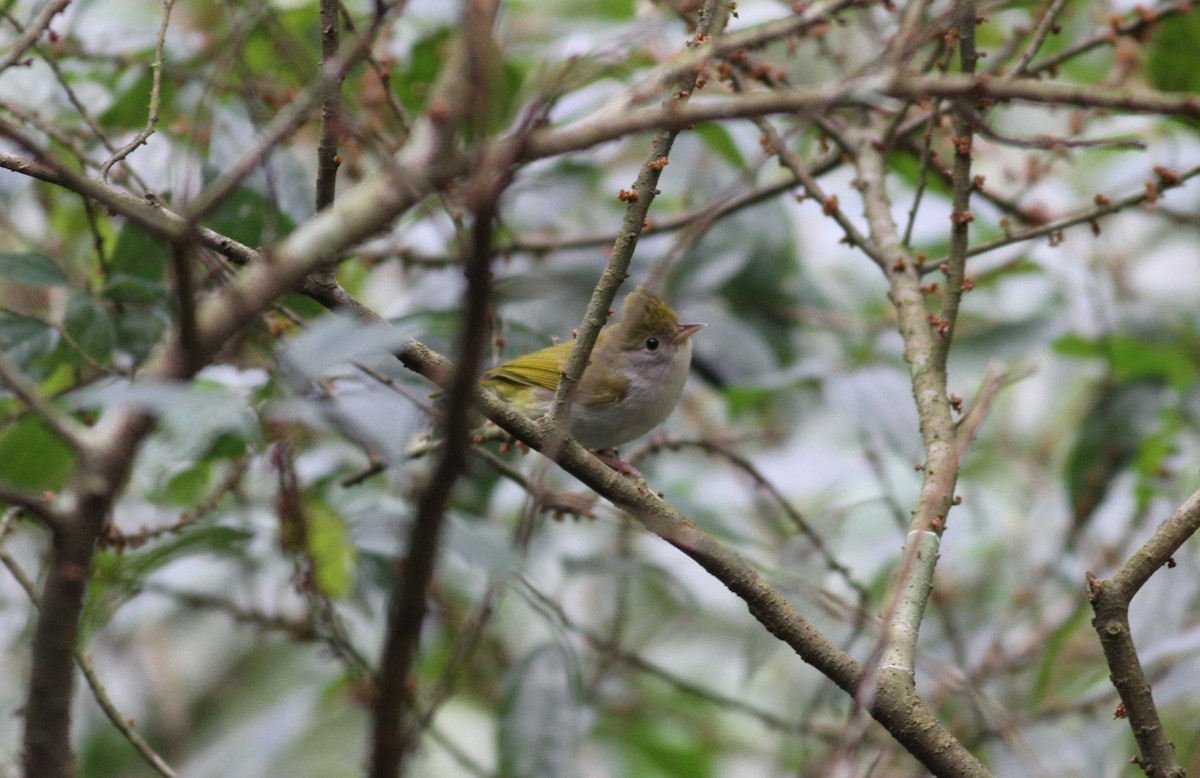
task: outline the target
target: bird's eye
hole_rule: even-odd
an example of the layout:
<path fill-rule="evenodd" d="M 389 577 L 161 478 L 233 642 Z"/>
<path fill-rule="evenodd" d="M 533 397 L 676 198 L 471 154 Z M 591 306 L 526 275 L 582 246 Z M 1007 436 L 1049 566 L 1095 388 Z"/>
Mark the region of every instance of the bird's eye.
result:
<path fill-rule="evenodd" d="M 656 351 L 660 344 L 657 338 L 652 337 L 647 339 L 645 344 L 647 349 L 651 351 Z"/>

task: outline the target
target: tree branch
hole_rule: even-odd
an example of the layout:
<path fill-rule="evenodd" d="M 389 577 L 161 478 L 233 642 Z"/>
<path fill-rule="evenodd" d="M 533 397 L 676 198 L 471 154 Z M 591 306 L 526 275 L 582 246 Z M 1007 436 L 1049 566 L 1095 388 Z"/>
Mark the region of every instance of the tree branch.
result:
<path fill-rule="evenodd" d="M 53 0 L 44 5 L 35 18 L 17 38 L 9 45 L 7 53 L 0 60 L 0 73 L 17 64 L 31 48 L 37 44 L 38 40 L 45 32 L 55 17 L 67 8 L 71 0 Z"/>
<path fill-rule="evenodd" d="M 464 263 L 467 285 L 463 301 L 457 360 L 448 389 L 442 427 L 445 440 L 427 487 L 420 493 L 405 558 L 397 562 L 397 580 L 389 603 L 387 631 L 380 661 L 378 689 L 374 700 L 370 769 L 370 778 L 390 778 L 399 775 L 404 758 L 415 745 L 418 715 L 410 673 L 416 657 L 419 639 L 427 607 L 426 600 L 438 552 L 444 516 L 454 486 L 465 467 L 471 420 L 472 401 L 491 311 L 491 269 L 493 232 L 499 210 L 499 201 L 513 174 L 512 156 L 492 156 L 484 146 L 477 150 L 476 168 L 467 183 L 468 206 L 474 214 L 470 248 Z M 463 74 L 469 87 L 460 105 L 476 130 L 487 120 L 490 101 L 488 86 L 494 74 L 487 56 L 493 44 L 492 33 L 499 2 L 483 0 L 466 3 L 463 15 Z"/>
<path fill-rule="evenodd" d="M 524 443 L 550 457 L 572 476 L 638 520 L 643 526 L 687 555 L 744 601 L 756 620 L 844 691 L 854 694 L 864 678 L 863 668 L 817 630 L 778 592 L 735 552 L 722 544 L 658 496 L 644 481 L 635 481 L 622 476 L 571 439 L 556 442 L 537 422 L 525 416 L 489 392 L 477 390 L 474 399 L 477 406 L 489 419 Z M 868 705 L 871 715 L 934 775 L 958 778 L 979 778 L 992 775 L 930 712 L 913 688 L 895 688 L 876 696 Z M 451 368 L 448 361 L 423 344 L 412 341 L 397 355 L 408 368 L 426 376 L 443 374 Z"/>
<path fill-rule="evenodd" d="M 1158 527 L 1150 539 L 1131 557 L 1114 577 L 1106 580 L 1087 573 L 1087 589 L 1094 615 L 1092 622 L 1104 651 L 1112 682 L 1121 698 L 1128 721 L 1140 752 L 1139 764 L 1150 778 L 1183 778 L 1187 771 L 1176 762 L 1174 746 L 1168 739 L 1132 638 L 1128 615 L 1131 601 L 1150 576 L 1165 566 L 1172 566 L 1172 555 L 1200 529 L 1200 491 L 1196 491 Z"/>

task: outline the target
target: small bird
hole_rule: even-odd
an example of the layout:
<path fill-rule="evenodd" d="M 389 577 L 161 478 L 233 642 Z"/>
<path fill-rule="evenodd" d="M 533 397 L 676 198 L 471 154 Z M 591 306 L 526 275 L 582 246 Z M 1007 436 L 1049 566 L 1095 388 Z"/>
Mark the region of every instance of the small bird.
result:
<path fill-rule="evenodd" d="M 620 321 L 600 332 L 570 413 L 569 432 L 580 444 L 589 449 L 609 450 L 642 436 L 665 421 L 679 401 L 689 370 L 692 351 L 691 337 L 705 324 L 681 324 L 676 313 L 663 300 L 639 286 L 625 298 Z M 538 417 L 548 412 L 573 343 L 565 342 L 527 354 L 485 371 L 480 384 L 492 389 L 527 416 Z M 616 469 L 637 475 L 631 466 L 610 457 L 600 457 Z"/>

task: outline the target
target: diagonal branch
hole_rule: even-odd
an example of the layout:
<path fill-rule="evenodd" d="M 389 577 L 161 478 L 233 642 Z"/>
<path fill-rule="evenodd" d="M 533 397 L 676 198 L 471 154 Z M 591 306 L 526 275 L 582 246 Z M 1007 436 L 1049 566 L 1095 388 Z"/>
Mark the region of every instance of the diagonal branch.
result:
<path fill-rule="evenodd" d="M 626 512 L 649 530 L 687 555 L 745 602 L 752 616 L 802 658 L 845 691 L 853 695 L 864 679 L 863 668 L 802 617 L 792 604 L 738 554 L 707 533 L 656 494 L 645 482 L 625 478 L 571 439 L 559 439 L 491 393 L 479 389 L 473 397 L 478 408 L 496 424 L 522 442 L 554 459 L 564 470 Z M 934 775 L 961 778 L 982 778 L 992 774 L 935 718 L 911 686 L 872 699 L 868 708 L 872 716 Z M 426 376 L 442 375 L 451 368 L 447 360 L 422 344 L 413 340 L 397 355 L 408 368 Z"/>
<path fill-rule="evenodd" d="M 37 16 L 16 39 L 12 41 L 6 54 L 0 60 L 0 72 L 4 71 L 18 63 L 25 54 L 34 46 L 56 16 L 66 9 L 71 0 L 53 0 L 44 5 Z"/>
<path fill-rule="evenodd" d="M 1139 764 L 1150 778 L 1183 778 L 1187 771 L 1176 762 L 1174 745 L 1168 739 L 1133 641 L 1129 620 L 1129 609 L 1132 599 L 1149 578 L 1160 569 L 1173 566 L 1172 557 L 1184 543 L 1200 530 L 1200 490 L 1181 504 L 1157 529 L 1152 537 L 1130 558 L 1116 575 L 1109 579 L 1101 579 L 1088 572 L 1087 590 L 1094 614 L 1092 624 L 1098 635 L 1110 672 L 1110 677 L 1119 694 L 1131 729 L 1140 751 Z"/>

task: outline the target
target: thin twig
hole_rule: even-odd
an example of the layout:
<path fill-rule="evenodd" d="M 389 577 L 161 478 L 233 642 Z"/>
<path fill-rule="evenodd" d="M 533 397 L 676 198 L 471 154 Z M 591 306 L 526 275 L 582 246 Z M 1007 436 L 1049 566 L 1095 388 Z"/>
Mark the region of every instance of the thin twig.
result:
<path fill-rule="evenodd" d="M 38 14 L 10 45 L 8 51 L 0 60 L 0 73 L 19 63 L 28 51 L 37 44 L 38 39 L 43 35 L 55 17 L 69 5 L 71 0 L 52 0 L 44 5 Z"/>
<path fill-rule="evenodd" d="M 332 84 L 338 84 L 348 71 L 369 47 L 384 24 L 381 18 L 350 46 L 340 53 L 336 59 L 325 64 L 320 75 L 277 113 L 267 126 L 262 129 L 256 142 L 231 161 L 222 173 L 187 203 L 182 211 L 189 220 L 199 220 L 227 197 L 262 161 L 282 141 L 302 126 L 317 102 L 325 100 Z"/>
<path fill-rule="evenodd" d="M 747 458 L 726 447 L 707 440 L 682 440 L 672 439 L 656 444 L 648 449 L 661 448 L 672 450 L 687 448 L 695 448 L 703 452 L 722 458 L 751 478 L 757 486 L 767 493 L 775 504 L 781 509 L 798 532 L 808 539 L 829 570 L 837 574 L 857 595 L 860 613 L 865 613 L 870 599 L 869 593 L 860 581 L 855 579 L 851 571 L 833 553 L 824 539 L 768 478 Z"/>
<path fill-rule="evenodd" d="M 1025 75 L 1036 76 L 1048 73 L 1054 74 L 1061 65 L 1098 47 L 1114 45 L 1118 36 L 1131 36 L 1135 38 L 1154 24 L 1173 16 L 1192 12 L 1195 4 L 1195 0 L 1178 0 L 1147 8 L 1141 7 L 1129 12 L 1129 16 L 1125 21 L 1115 25 L 1107 24 L 1103 26 L 1090 36 L 1031 66 L 1026 66 Z"/>
<path fill-rule="evenodd" d="M 977 392 L 970 405 L 957 423 L 956 444 L 960 460 L 966 454 L 995 397 L 999 390 L 1033 374 L 1035 368 L 1031 366 L 1016 370 L 1006 370 L 993 364 L 988 370 Z"/>
<path fill-rule="evenodd" d="M 1103 196 L 1096 196 L 1096 206 L 1070 216 L 1021 230 L 1013 231 L 1002 237 L 972 245 L 967 251 L 966 257 L 974 257 L 1012 245 L 1041 237 L 1053 236 L 1068 228 L 1082 224 L 1096 225 L 1101 218 L 1147 202 L 1157 202 L 1160 195 L 1200 175 L 1200 164 L 1178 172 L 1160 168 L 1156 170 L 1156 179 L 1148 182 L 1137 193 L 1113 200 Z M 942 259 L 925 264 L 921 272 L 933 272 L 939 269 Z"/>
<path fill-rule="evenodd" d="M 152 82 L 147 111 L 147 123 L 128 143 L 115 151 L 100 167 L 99 179 L 107 182 L 109 173 L 113 166 L 125 159 L 136 149 L 145 143 L 153 133 L 158 122 L 161 97 L 161 86 L 164 57 L 165 40 L 175 0 L 163 0 L 163 17 L 157 37 L 154 60 L 150 66 L 152 73 Z"/>
<path fill-rule="evenodd" d="M 748 715 L 770 728 L 785 732 L 802 732 L 815 735 L 815 728 L 798 722 L 789 721 L 740 699 L 722 694 L 687 680 L 631 651 L 622 650 L 618 644 L 586 628 L 569 617 L 560 604 L 538 589 L 528 579 L 520 578 L 521 590 L 528 596 L 536 600 L 539 606 L 552 612 L 565 629 L 582 637 L 597 651 L 614 658 L 620 663 L 669 685 L 679 691 L 710 703 L 725 711 L 732 711 Z"/>
<path fill-rule="evenodd" d="M 814 200 L 822 209 L 823 213 L 831 217 L 845 233 L 844 241 L 849 245 L 858 248 L 878 265 L 882 269 L 886 271 L 888 260 L 879 247 L 852 222 L 841 208 L 836 197 L 827 196 L 815 178 L 808 171 L 805 162 L 788 149 L 778 134 L 766 119 L 756 117 L 753 121 L 762 133 L 767 147 L 773 150 L 780 162 L 802 185 L 806 195 Z"/>
<path fill-rule="evenodd" d="M 1050 0 L 1049 4 L 1043 13 L 1036 26 L 1028 44 L 1018 60 L 1013 67 L 1005 77 L 1010 79 L 1024 77 L 1029 64 L 1040 49 L 1050 31 L 1055 27 L 1059 16 L 1066 5 L 1066 0 Z"/>

